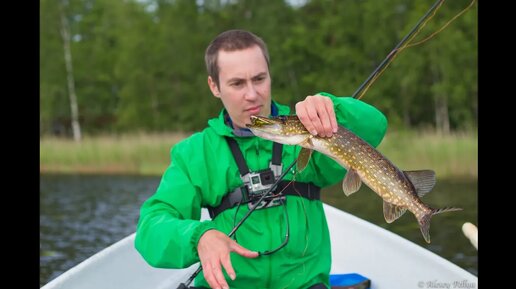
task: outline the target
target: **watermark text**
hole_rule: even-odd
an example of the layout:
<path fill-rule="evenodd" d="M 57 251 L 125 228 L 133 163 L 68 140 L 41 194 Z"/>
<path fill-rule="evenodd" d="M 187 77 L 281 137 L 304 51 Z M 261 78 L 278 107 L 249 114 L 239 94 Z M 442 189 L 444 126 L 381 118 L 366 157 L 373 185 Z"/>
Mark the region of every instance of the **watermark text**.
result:
<path fill-rule="evenodd" d="M 467 280 L 453 281 L 445 281 L 433 280 L 429 280 L 427 281 L 419 281 L 417 285 L 418 285 L 418 288 L 444 288 L 448 289 L 453 288 L 461 288 L 470 289 L 477 288 L 477 287 L 476 283 Z"/>

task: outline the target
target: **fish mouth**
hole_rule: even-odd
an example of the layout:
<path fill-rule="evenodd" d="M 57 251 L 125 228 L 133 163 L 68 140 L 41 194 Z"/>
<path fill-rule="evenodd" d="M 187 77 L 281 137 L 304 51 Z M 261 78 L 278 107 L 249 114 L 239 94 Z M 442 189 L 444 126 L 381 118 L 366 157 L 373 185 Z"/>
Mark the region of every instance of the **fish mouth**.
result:
<path fill-rule="evenodd" d="M 272 125 L 278 123 L 274 120 L 266 117 L 260 116 L 255 116 L 251 115 L 250 117 L 251 123 L 245 125 L 249 128 L 261 127 L 267 125 Z"/>

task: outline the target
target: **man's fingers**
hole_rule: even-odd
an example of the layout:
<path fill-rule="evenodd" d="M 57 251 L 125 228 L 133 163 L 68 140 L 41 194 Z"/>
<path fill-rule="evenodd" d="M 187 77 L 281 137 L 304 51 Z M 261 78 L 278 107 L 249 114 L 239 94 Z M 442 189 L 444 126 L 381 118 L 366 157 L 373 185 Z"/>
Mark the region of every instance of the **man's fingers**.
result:
<path fill-rule="evenodd" d="M 316 135 L 317 133 L 316 129 L 308 116 L 307 107 L 301 102 L 300 102 L 296 104 L 296 113 L 299 118 L 301 122 L 305 127 L 312 135 Z"/>
<path fill-rule="evenodd" d="M 329 110 L 329 114 L 332 130 L 333 133 L 337 133 L 338 129 L 338 124 L 336 118 L 335 112 L 332 104 L 331 108 Z"/>
<path fill-rule="evenodd" d="M 225 270 L 231 279 L 235 279 L 236 275 L 231 263 L 230 256 L 230 252 L 235 252 L 245 257 L 252 258 L 259 256 L 257 252 L 253 252 L 244 248 L 239 245 L 225 234 L 216 230 L 209 230 L 202 235 L 198 243 L 198 253 L 204 272 L 204 276 L 211 288 L 217 288 L 221 289 L 225 288 L 229 288 L 223 270 Z"/>
<path fill-rule="evenodd" d="M 230 246 L 230 250 L 244 257 L 251 258 L 259 257 L 258 256 L 258 252 L 252 251 L 249 250 L 239 245 L 235 242 L 232 242 Z"/>
<path fill-rule="evenodd" d="M 236 278 L 236 275 L 231 262 L 229 255 L 225 256 L 227 257 L 222 258 L 221 263 L 229 277 L 233 280 Z"/>
<path fill-rule="evenodd" d="M 222 287 L 218 280 L 217 279 L 214 273 L 215 273 L 215 266 L 211 264 L 205 264 L 203 263 L 202 265 L 203 269 L 203 273 L 206 280 L 210 287 L 216 289 L 214 288 L 222 289 Z"/>
<path fill-rule="evenodd" d="M 324 97 L 325 106 L 330 123 L 332 133 L 336 133 L 338 130 L 338 125 L 336 119 L 336 114 L 335 114 L 333 102 L 332 103 L 331 99 L 326 97 L 325 99 Z"/>
<path fill-rule="evenodd" d="M 316 109 L 314 106 L 306 106 L 306 109 L 309 121 L 311 124 L 313 128 L 313 130 L 308 130 L 312 133 L 311 134 L 315 135 L 319 134 L 324 131 L 323 130 L 323 126 L 321 122 L 320 118 Z"/>
<path fill-rule="evenodd" d="M 303 124 L 312 135 L 318 135 L 324 137 L 331 137 L 338 130 L 338 126 L 332 100 L 328 97 L 317 95 L 315 96 L 307 96 L 305 100 L 297 103 L 296 106 L 296 113 Z"/>
<path fill-rule="evenodd" d="M 216 280 L 220 287 L 219 288 L 225 289 L 229 289 L 229 287 L 222 272 L 221 267 L 219 262 L 217 262 L 213 265 L 212 270 L 213 268 L 213 274 Z"/>
<path fill-rule="evenodd" d="M 327 100 L 332 101 L 324 97 L 320 97 L 315 100 L 315 105 L 314 107 L 316 111 L 319 120 L 321 124 L 321 130 L 317 130 L 320 136 L 331 137 L 333 132 L 332 125 L 330 120 L 330 116 L 328 110 L 329 110 Z"/>

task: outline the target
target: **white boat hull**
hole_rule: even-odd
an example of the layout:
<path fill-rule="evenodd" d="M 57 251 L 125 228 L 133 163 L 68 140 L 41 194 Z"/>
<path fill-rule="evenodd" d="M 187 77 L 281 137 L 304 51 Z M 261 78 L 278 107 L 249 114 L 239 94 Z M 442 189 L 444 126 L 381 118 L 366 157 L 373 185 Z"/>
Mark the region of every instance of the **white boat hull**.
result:
<path fill-rule="evenodd" d="M 332 242 L 332 261 L 331 274 L 356 273 L 363 275 L 371 280 L 371 289 L 403 289 L 426 288 L 478 288 L 478 278 L 472 274 L 447 260 L 424 248 L 380 227 L 328 205 L 324 204 Z M 40 289 L 114 289 L 118 288 L 129 289 L 176 289 L 181 282 L 185 282 L 199 265 L 194 265 L 186 269 L 160 269 L 149 266 L 134 248 L 134 239 L 134 233 L 94 255 L 56 278 Z M 207 213 L 203 210 L 203 218 L 207 218 Z"/>

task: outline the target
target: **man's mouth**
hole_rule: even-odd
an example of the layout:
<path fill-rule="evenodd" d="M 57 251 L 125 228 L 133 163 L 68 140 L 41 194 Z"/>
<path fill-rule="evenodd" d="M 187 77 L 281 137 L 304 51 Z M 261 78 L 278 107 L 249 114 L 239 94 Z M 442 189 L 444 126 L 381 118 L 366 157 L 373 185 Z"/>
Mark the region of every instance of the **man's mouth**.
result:
<path fill-rule="evenodd" d="M 247 112 L 251 114 L 251 115 L 255 115 L 259 114 L 260 111 L 262 106 L 254 106 L 256 107 L 252 107 L 245 110 Z"/>

